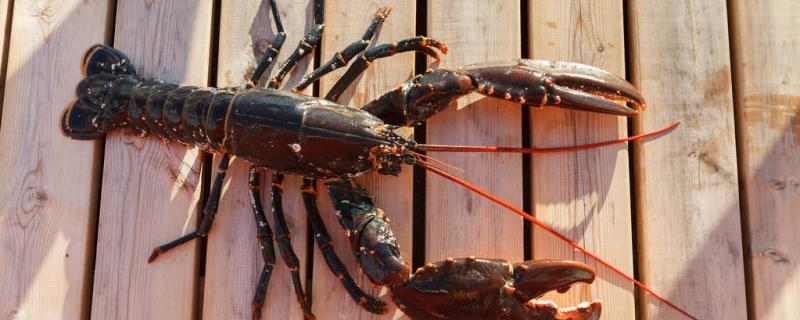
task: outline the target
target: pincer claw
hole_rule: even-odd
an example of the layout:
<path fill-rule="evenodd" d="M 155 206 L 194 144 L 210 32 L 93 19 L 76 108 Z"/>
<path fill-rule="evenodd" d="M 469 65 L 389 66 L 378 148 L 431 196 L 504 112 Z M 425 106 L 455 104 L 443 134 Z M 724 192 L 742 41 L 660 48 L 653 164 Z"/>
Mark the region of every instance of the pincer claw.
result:
<path fill-rule="evenodd" d="M 585 302 L 573 307 L 559 308 L 553 301 L 537 300 L 544 293 L 555 290 L 564 291 L 577 282 L 591 283 L 595 276 L 594 272 L 589 266 L 577 262 L 548 260 L 524 262 L 512 265 L 504 260 L 476 259 L 472 257 L 460 259 L 449 259 L 428 265 L 419 269 L 407 283 L 401 286 L 392 287 L 392 297 L 402 311 L 414 319 L 517 319 L 550 320 L 572 319 L 581 320 L 598 319 L 601 312 L 601 305 L 600 301 Z"/>
<path fill-rule="evenodd" d="M 630 103 L 641 109 L 646 108 L 646 104 L 640 92 L 627 81 L 607 71 L 587 65 L 572 62 L 537 60 L 520 59 L 511 61 L 476 64 L 460 68 L 461 73 L 469 76 L 477 82 L 478 88 L 484 87 L 484 94 L 501 98 L 509 97 L 525 105 L 542 107 L 550 106 L 625 116 L 634 116 L 638 113 L 636 109 L 629 108 L 614 101 L 622 101 Z"/>
<path fill-rule="evenodd" d="M 365 110 L 381 118 L 388 124 L 410 126 L 416 125 L 448 107 L 452 101 L 471 92 L 475 92 L 491 97 L 516 102 L 522 105 L 540 107 L 549 106 L 624 116 L 634 116 L 638 114 L 637 108 L 644 109 L 646 104 L 640 92 L 629 82 L 607 71 L 586 65 L 568 62 L 519 59 L 515 60 L 490 62 L 470 65 L 452 70 L 440 69 L 416 76 L 394 90 L 388 92 L 366 105 Z M 630 108 L 617 102 L 631 103 L 636 108 Z"/>

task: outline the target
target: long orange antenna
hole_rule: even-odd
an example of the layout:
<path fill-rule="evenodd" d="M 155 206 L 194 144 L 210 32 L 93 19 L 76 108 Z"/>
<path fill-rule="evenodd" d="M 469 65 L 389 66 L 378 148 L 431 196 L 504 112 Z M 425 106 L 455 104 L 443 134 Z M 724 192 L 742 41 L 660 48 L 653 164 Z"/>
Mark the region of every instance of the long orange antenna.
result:
<path fill-rule="evenodd" d="M 568 152 L 598 148 L 604 146 L 623 143 L 638 140 L 657 135 L 670 131 L 678 126 L 681 122 L 677 121 L 672 124 L 664 128 L 655 131 L 626 138 L 590 144 L 575 146 L 547 148 L 526 148 L 504 147 L 482 146 L 459 146 L 443 145 L 421 144 L 417 145 L 417 150 L 422 151 L 466 152 L 486 152 L 509 153 L 527 153 L 531 154 L 542 153 L 559 153 Z"/>
<path fill-rule="evenodd" d="M 531 215 L 503 200 L 481 189 L 462 179 L 452 175 L 447 172 L 423 162 L 416 163 L 427 170 L 454 182 L 476 193 L 481 196 L 506 208 L 519 215 L 526 220 L 536 225 L 560 239 L 564 241 L 575 249 L 590 257 L 590 258 L 611 270 L 634 284 L 650 294 L 657 299 L 691 319 L 697 319 L 686 311 L 680 308 L 654 292 L 643 283 L 628 275 L 582 247 L 578 244 L 559 232 L 545 224 Z"/>

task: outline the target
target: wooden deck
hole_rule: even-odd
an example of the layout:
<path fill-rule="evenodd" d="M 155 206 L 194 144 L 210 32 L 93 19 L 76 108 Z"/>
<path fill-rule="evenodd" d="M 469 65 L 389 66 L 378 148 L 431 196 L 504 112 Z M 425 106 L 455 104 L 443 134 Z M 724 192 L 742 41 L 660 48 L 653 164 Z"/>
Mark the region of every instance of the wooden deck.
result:
<path fill-rule="evenodd" d="M 527 210 L 700 319 L 787 319 L 800 314 L 800 77 L 800 1 L 676 0 L 494 0 L 327 0 L 325 10 L 325 35 L 318 51 L 322 61 L 362 35 L 374 11 L 389 3 L 394 10 L 374 42 L 392 42 L 422 33 L 446 42 L 451 50 L 440 66 L 456 66 L 481 61 L 516 58 L 557 59 L 591 64 L 624 76 L 641 89 L 650 107 L 633 120 L 559 109 L 525 110 L 511 103 L 471 95 L 417 129 L 404 131 L 427 143 L 545 147 L 584 144 L 655 130 L 679 119 L 682 125 L 670 134 L 636 144 L 554 155 L 432 154 L 465 170 L 460 176 Z M 69 140 L 59 132 L 60 113 L 75 99 L 74 88 L 81 78 L 80 59 L 90 44 L 109 43 L 127 53 L 142 75 L 196 85 L 241 86 L 275 33 L 268 4 L 261 0 L 0 0 L 0 182 L 0 319 L 249 319 L 252 295 L 262 265 L 246 186 L 247 164 L 234 160 L 225 183 L 220 209 L 209 237 L 177 248 L 150 265 L 145 262 L 153 246 L 194 230 L 209 187 L 209 173 L 216 160 L 195 150 L 117 134 L 95 142 Z M 604 319 L 679 319 L 681 315 L 608 270 L 504 209 L 434 175 L 407 169 L 397 177 L 369 175 L 363 179 L 391 220 L 407 259 L 416 267 L 433 260 L 470 255 L 511 259 L 567 258 L 586 262 L 597 268 L 599 280 L 551 297 L 561 304 L 597 298 L 604 301 Z M 299 178 L 289 178 L 284 202 L 303 277 L 319 319 L 404 319 L 394 306 L 384 318 L 368 314 L 351 301 L 313 243 L 299 193 Z M 359 107 L 425 68 L 424 60 L 406 54 L 375 62 L 343 100 Z M 264 319 L 302 319 L 287 268 L 279 258 L 268 292 Z M 286 57 L 313 23 L 311 0 L 278 0 L 288 37 L 280 58 Z M 390 302 L 386 288 L 370 288 L 366 277 L 357 273 L 354 259 L 323 189 L 319 205 L 340 257 L 365 290 Z M 319 62 L 307 58 L 287 80 L 291 85 Z M 305 92 L 325 92 L 344 71 L 339 70 Z"/>

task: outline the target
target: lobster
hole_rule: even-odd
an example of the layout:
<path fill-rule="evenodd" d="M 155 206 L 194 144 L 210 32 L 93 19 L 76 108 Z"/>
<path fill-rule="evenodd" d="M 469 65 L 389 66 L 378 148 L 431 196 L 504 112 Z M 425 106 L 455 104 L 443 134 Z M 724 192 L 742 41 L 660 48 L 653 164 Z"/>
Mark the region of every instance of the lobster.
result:
<path fill-rule="evenodd" d="M 438 52 L 448 53 L 445 43 L 422 36 L 367 48 L 375 33 L 389 14 L 389 7 L 380 9 L 362 37 L 303 78 L 291 91 L 278 89 L 288 72 L 317 46 L 323 32 L 323 0 L 315 0 L 315 25 L 271 78 L 266 89 L 255 85 L 276 57 L 286 38 L 274 0 L 269 0 L 278 33 L 244 88 L 200 88 L 141 77 L 125 54 L 101 43 L 90 48 L 82 60 L 85 77 L 76 88 L 77 99 L 63 114 L 60 122 L 63 133 L 71 139 L 100 139 L 113 130 L 193 146 L 222 157 L 204 209 L 204 216 L 197 230 L 155 248 L 147 262 L 182 244 L 207 235 L 213 223 L 226 171 L 232 156 L 250 162 L 249 184 L 259 243 L 264 263 L 253 300 L 253 318 L 259 320 L 276 255 L 273 242 L 277 243 L 282 258 L 291 271 L 296 296 L 307 319 L 315 317 L 300 281 L 298 260 L 290 241 L 282 204 L 284 174 L 304 176 L 301 192 L 315 239 L 329 267 L 354 300 L 370 313 L 386 313 L 386 303 L 365 293 L 353 280 L 331 246 L 331 239 L 316 207 L 317 179 L 324 179 L 359 266 L 373 284 L 390 288 L 391 296 L 400 309 L 414 319 L 598 319 L 602 309 L 600 301 L 585 302 L 573 307 L 560 308 L 550 301 L 536 299 L 554 289 L 563 292 L 576 282 L 592 283 L 596 273 L 587 265 L 573 261 L 542 260 L 513 263 L 503 260 L 468 257 L 429 263 L 413 272 L 405 261 L 384 213 L 354 178 L 369 172 L 396 176 L 404 165 L 418 166 L 454 181 L 524 216 L 534 219 L 518 209 L 437 167 L 424 151 L 488 151 L 488 147 L 438 146 L 419 144 L 394 132 L 401 126 L 415 126 L 449 106 L 454 99 L 473 92 L 536 107 L 550 106 L 633 117 L 646 105 L 640 93 L 630 83 L 604 70 L 569 62 L 518 60 L 477 64 L 455 69 L 436 69 L 416 76 L 359 109 L 336 103 L 340 95 L 375 60 L 403 52 L 419 52 L 439 60 Z M 304 88 L 335 69 L 346 66 L 353 58 L 357 58 L 324 98 L 301 94 Z M 261 201 L 260 168 L 272 169 L 271 192 L 275 231 L 268 225 Z M 503 150 L 494 147 L 493 151 L 533 152 L 529 150 Z M 630 103 L 634 108 L 618 104 L 616 100 Z M 629 141 L 639 136 L 609 143 Z"/>

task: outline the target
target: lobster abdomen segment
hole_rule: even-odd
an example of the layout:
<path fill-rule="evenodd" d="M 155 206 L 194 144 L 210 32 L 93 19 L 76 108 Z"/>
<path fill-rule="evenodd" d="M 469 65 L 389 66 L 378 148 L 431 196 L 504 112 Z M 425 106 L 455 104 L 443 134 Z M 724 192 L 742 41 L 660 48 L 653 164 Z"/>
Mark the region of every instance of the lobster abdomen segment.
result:
<path fill-rule="evenodd" d="M 173 141 L 200 147 L 206 151 L 221 152 L 222 142 L 224 138 L 224 122 L 228 107 L 236 89 L 220 89 L 183 86 L 154 79 L 145 79 L 137 75 L 125 54 L 113 48 L 99 44 L 89 48 L 83 60 L 83 70 L 86 76 L 76 88 L 77 102 L 67 109 L 62 117 L 62 129 L 66 136 L 78 139 L 96 139 L 113 130 L 124 129 L 140 136 L 153 135 L 165 141 Z"/>
<path fill-rule="evenodd" d="M 120 75 L 98 74 L 88 76 L 79 85 L 77 90 L 79 109 L 91 109 L 95 114 L 85 114 L 93 119 L 85 125 L 93 125 L 98 132 L 106 133 L 113 130 L 126 129 L 141 136 L 152 135 L 168 142 L 177 142 L 187 145 L 196 146 L 208 151 L 220 152 L 224 132 L 215 132 L 210 137 L 207 133 L 206 124 L 215 130 L 224 126 L 224 119 L 233 91 L 179 85 L 152 79 L 143 79 L 135 75 Z M 69 135 L 75 130 L 77 123 L 73 123 L 65 132 Z"/>

